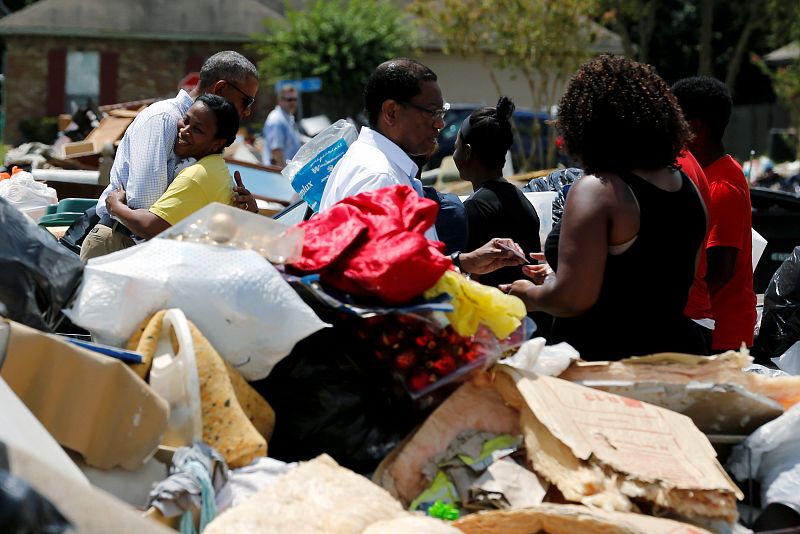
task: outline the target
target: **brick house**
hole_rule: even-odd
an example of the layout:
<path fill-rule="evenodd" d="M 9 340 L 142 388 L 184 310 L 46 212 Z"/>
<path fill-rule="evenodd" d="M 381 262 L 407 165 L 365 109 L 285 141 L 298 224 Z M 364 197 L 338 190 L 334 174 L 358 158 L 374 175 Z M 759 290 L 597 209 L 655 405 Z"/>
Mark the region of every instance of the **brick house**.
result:
<path fill-rule="evenodd" d="M 100 105 L 157 97 L 172 97 L 177 91 L 179 81 L 189 72 L 198 71 L 205 58 L 220 50 L 233 49 L 255 59 L 245 48 L 252 34 L 262 30 L 262 20 L 282 16 L 282 2 L 278 0 L 171 0 L 41 0 L 0 20 L 0 35 L 6 43 L 3 103 L 6 118 L 5 143 L 16 144 L 24 140 L 18 126 L 22 119 L 70 113 L 71 101 L 83 106 L 87 98 Z M 262 87 L 254 108 L 253 121 L 263 121 L 274 100 L 272 93 Z"/>

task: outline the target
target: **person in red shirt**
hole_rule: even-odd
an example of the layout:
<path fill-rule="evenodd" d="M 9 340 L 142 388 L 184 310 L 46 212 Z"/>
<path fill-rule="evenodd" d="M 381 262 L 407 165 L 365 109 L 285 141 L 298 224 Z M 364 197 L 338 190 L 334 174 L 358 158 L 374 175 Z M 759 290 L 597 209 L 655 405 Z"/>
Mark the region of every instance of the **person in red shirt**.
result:
<path fill-rule="evenodd" d="M 752 347 L 756 314 L 756 298 L 753 288 L 751 214 L 751 203 L 748 184 L 740 166 L 725 150 L 722 138 L 731 113 L 732 101 L 728 88 L 720 81 L 710 77 L 701 76 L 679 80 L 672 89 L 695 136 L 688 147 L 702 167 L 707 179 L 711 196 L 709 233 L 706 252 L 707 266 L 706 276 L 715 324 L 712 336 L 712 351 L 739 349 L 742 343 Z"/>
<path fill-rule="evenodd" d="M 690 290 L 684 314 L 702 327 L 702 331 L 707 343 L 708 352 L 711 352 L 712 338 L 712 333 L 714 329 L 714 322 L 708 286 L 705 279 L 707 269 L 705 253 L 700 253 L 695 277 Z M 711 195 L 707 179 L 702 168 L 690 151 L 686 149 L 679 156 L 677 162 L 681 169 L 692 181 L 696 186 L 706 208 L 707 220 L 710 220 Z M 707 247 L 708 234 L 707 232 L 701 250 L 705 251 Z"/>

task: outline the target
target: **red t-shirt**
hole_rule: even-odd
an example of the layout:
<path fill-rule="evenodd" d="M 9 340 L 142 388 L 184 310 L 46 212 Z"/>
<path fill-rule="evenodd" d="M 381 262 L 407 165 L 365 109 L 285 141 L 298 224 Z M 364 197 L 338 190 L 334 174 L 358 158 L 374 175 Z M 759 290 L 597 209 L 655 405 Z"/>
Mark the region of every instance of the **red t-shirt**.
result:
<path fill-rule="evenodd" d="M 753 290 L 751 210 L 750 191 L 741 167 L 729 154 L 704 167 L 711 194 L 711 221 L 707 247 L 731 247 L 738 250 L 733 278 L 710 297 L 715 321 L 715 327 L 712 337 L 712 350 L 738 349 L 743 342 L 752 347 L 756 314 L 756 297 Z"/>
<path fill-rule="evenodd" d="M 688 318 L 697 320 L 713 318 L 710 297 L 707 285 L 705 281 L 706 271 L 706 257 L 705 252 L 710 224 L 707 228 L 706 237 L 702 245 L 697 269 L 693 283 L 691 287 L 684 313 Z M 680 166 L 682 171 L 694 182 L 706 207 L 707 212 L 710 212 L 711 200 L 709 187 L 706 176 L 701 167 L 689 150 L 685 150 L 679 157 L 677 162 Z M 708 217 L 710 223 L 710 213 Z"/>

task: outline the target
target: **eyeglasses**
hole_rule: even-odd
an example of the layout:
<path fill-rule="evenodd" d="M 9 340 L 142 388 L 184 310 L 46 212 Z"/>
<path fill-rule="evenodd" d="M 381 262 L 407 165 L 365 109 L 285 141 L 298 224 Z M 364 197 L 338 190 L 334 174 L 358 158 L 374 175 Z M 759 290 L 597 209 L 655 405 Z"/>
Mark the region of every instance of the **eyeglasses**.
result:
<path fill-rule="evenodd" d="M 243 91 L 231 82 L 226 80 L 226 83 L 243 95 L 244 99 L 244 108 L 248 109 L 254 104 L 255 98 L 249 95 Z"/>
<path fill-rule="evenodd" d="M 432 110 L 420 105 L 414 103 L 409 101 L 404 102 L 400 102 L 401 105 L 407 105 L 413 108 L 426 113 L 430 115 L 434 121 L 436 120 L 443 119 L 445 114 L 449 111 L 450 107 L 450 103 L 444 103 L 442 108 Z"/>
<path fill-rule="evenodd" d="M 282 97 L 281 99 L 288 102 L 295 102 L 299 99 L 296 97 Z"/>

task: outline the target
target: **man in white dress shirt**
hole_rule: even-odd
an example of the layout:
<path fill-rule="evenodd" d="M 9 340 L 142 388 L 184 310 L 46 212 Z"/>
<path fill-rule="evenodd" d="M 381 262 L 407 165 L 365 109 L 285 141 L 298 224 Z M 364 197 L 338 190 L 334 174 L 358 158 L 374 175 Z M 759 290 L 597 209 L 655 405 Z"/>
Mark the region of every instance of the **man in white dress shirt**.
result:
<path fill-rule="evenodd" d="M 444 102 L 435 73 L 425 66 L 411 59 L 400 58 L 387 61 L 378 66 L 368 80 L 364 94 L 364 102 L 370 126 L 362 128 L 359 136 L 333 170 L 328 180 L 319 209 L 324 211 L 345 197 L 394 185 L 407 185 L 412 187 L 423 197 L 422 185 L 416 178 L 418 168 L 410 157 L 428 154 L 435 152 L 439 130 L 444 127 L 443 115 L 449 107 Z M 431 229 L 427 237 L 435 239 L 435 230 Z"/>
<path fill-rule="evenodd" d="M 328 180 L 320 204 L 320 211 L 324 211 L 346 197 L 395 185 L 407 185 L 413 187 L 421 197 L 425 197 L 421 182 L 416 178 L 418 168 L 410 156 L 422 156 L 431 154 L 436 150 L 438 133 L 444 126 L 443 116 L 450 107 L 443 100 L 436 74 L 427 67 L 411 59 L 400 58 L 387 61 L 378 66 L 368 80 L 364 94 L 364 102 L 370 126 L 362 128 L 359 136 L 334 168 Z M 521 264 L 519 248 L 511 239 L 493 239 L 485 245 L 469 253 L 454 252 L 451 256 L 457 267 L 474 274 L 482 274 L 507 266 Z M 425 234 L 428 239 L 438 240 L 435 229 L 431 227 Z"/>

